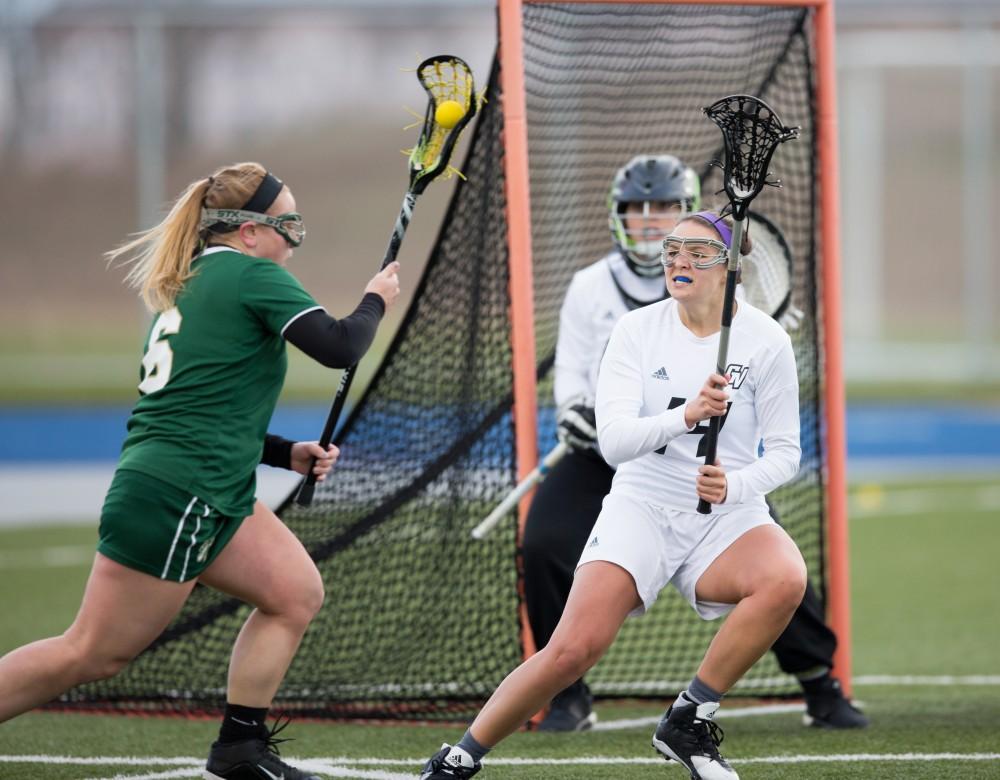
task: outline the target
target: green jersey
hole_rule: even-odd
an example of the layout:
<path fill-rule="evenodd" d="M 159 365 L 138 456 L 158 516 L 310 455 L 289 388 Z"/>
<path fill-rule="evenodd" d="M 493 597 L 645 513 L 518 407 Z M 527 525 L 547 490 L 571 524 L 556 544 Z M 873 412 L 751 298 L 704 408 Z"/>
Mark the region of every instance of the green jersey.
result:
<path fill-rule="evenodd" d="M 119 468 L 142 472 L 189 492 L 225 515 L 241 517 L 251 514 L 255 493 L 255 469 L 260 460 L 265 435 L 288 368 L 283 330 L 300 315 L 320 308 L 292 274 L 271 260 L 251 257 L 225 247 L 212 247 L 193 262 L 194 276 L 187 281 L 173 308 L 159 314 L 151 325 L 140 371 L 140 396 L 128 422 L 128 433 L 121 452 Z"/>

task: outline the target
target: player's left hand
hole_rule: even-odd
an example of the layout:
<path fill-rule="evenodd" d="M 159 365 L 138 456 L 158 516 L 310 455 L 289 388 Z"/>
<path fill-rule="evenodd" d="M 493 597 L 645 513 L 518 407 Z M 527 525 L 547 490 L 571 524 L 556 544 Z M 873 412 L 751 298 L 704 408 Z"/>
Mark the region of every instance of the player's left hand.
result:
<path fill-rule="evenodd" d="M 317 477 L 317 482 L 323 482 L 338 458 L 340 453 L 339 448 L 331 444 L 325 454 L 318 442 L 312 441 L 310 442 L 297 442 L 292 446 L 291 461 L 292 470 L 303 475 L 307 474 L 312 458 L 316 459 L 313 472 Z"/>
<path fill-rule="evenodd" d="M 595 410 L 593 406 L 587 403 L 576 400 L 563 405 L 557 412 L 557 437 L 559 441 L 565 443 L 574 451 L 580 452 L 597 449 L 597 436 Z"/>
<path fill-rule="evenodd" d="M 799 329 L 805 317 L 805 312 L 794 306 L 789 306 L 785 312 L 778 320 L 779 324 L 789 333 L 793 332 Z"/>
<path fill-rule="evenodd" d="M 716 460 L 715 465 L 702 464 L 698 470 L 699 475 L 696 480 L 696 488 L 698 496 L 712 504 L 723 504 L 728 492 L 726 476 L 720 461 Z"/>

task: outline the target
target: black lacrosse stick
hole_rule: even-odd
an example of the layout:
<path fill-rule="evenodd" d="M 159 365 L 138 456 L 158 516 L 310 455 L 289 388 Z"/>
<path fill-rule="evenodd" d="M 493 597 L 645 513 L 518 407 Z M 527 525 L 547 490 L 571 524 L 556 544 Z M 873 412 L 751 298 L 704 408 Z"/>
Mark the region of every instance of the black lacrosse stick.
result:
<path fill-rule="evenodd" d="M 477 112 L 478 104 L 472 71 L 458 56 L 440 55 L 424 60 L 417 68 L 417 76 L 429 99 L 417 144 L 409 153 L 409 183 L 387 248 L 380 266 L 381 271 L 395 260 L 409 225 L 417 198 L 434 179 L 452 172 L 449 161 L 459 136 Z M 332 440 L 357 368 L 357 363 L 344 371 L 318 444 L 325 450 Z M 308 507 L 312 504 L 317 478 L 313 472 L 314 457 L 295 497 L 299 506 Z M 450 115 L 439 110 L 446 102 L 452 110 Z"/>
<path fill-rule="evenodd" d="M 780 186 L 780 180 L 768 180 L 768 167 L 775 150 L 780 143 L 798 137 L 799 128 L 785 126 L 771 108 L 759 98 L 747 95 L 731 95 L 702 110 L 717 125 L 723 134 L 724 152 L 723 178 L 734 220 L 732 239 L 730 246 L 716 372 L 723 375 L 727 364 L 728 346 L 739 267 L 740 253 L 748 207 L 765 185 Z M 706 440 L 705 464 L 715 465 L 722 417 L 711 417 Z M 711 503 L 699 498 L 698 513 L 711 513 Z"/>
<path fill-rule="evenodd" d="M 724 189 L 729 198 L 734 220 L 742 221 L 751 202 L 766 185 L 780 187 L 780 180 L 768 180 L 768 165 L 779 143 L 799 137 L 799 127 L 786 127 L 774 111 L 763 101 L 750 95 L 731 95 L 702 110 L 722 130 L 724 146 Z"/>

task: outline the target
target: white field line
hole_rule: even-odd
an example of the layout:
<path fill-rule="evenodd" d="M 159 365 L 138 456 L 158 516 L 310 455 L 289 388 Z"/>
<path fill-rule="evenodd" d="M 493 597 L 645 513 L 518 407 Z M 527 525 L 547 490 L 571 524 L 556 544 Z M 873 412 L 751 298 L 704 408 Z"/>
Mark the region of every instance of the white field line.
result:
<path fill-rule="evenodd" d="M 162 772 L 148 773 L 139 775 L 123 773 L 119 773 L 108 777 L 100 777 L 88 778 L 85 780 L 172 780 L 178 778 L 202 778 L 202 763 L 196 766 L 192 766 L 180 769 L 173 769 Z"/>
<path fill-rule="evenodd" d="M 861 753 L 772 756 L 727 759 L 732 763 L 745 764 L 787 764 L 873 762 L 1000 761 L 1000 753 L 947 753 Z M 34 756 L 21 755 L 17 756 L 0 756 L 0 763 L 52 763 L 86 765 L 123 765 L 184 763 L 185 768 L 146 775 L 116 775 L 129 780 L 152 780 L 158 778 L 191 776 L 192 772 L 199 771 L 203 759 L 151 757 L 146 758 L 128 757 L 75 757 L 38 755 Z M 310 759 L 293 762 L 307 770 L 327 772 L 336 771 L 338 776 L 395 780 L 399 775 L 386 772 L 351 769 L 358 766 L 416 767 L 424 763 L 425 758 L 408 758 L 404 759 L 335 757 L 327 759 Z M 559 766 L 632 765 L 661 764 L 664 759 L 656 757 L 584 756 L 573 758 L 486 758 L 484 763 L 496 766 Z"/>
<path fill-rule="evenodd" d="M 789 704 L 766 705 L 738 708 L 721 708 L 716 715 L 716 719 L 724 718 L 726 719 L 764 715 L 803 712 L 805 708 L 803 703 Z M 656 725 L 662 717 L 662 713 L 655 716 L 607 721 L 599 721 L 590 730 L 597 731 L 604 731 L 619 730 Z"/>
<path fill-rule="evenodd" d="M 936 676 L 898 675 L 865 675 L 852 678 L 855 685 L 911 685 L 915 686 L 926 685 L 930 686 L 945 685 L 1000 685 L 1000 675 L 971 675 L 963 676 L 941 675 Z M 630 694 L 645 695 L 667 690 L 682 690 L 687 686 L 688 680 L 656 679 L 658 680 L 638 680 L 627 683 L 626 696 Z M 794 682 L 793 677 L 773 676 L 739 681 L 735 690 L 742 694 L 746 694 L 758 689 L 778 687 Z M 446 684 L 429 684 L 425 687 L 429 690 L 447 690 Z M 599 696 L 605 692 L 597 685 L 592 685 Z M 660 698 L 667 698 L 667 694 L 662 694 Z M 620 684 L 616 689 L 622 689 Z"/>
<path fill-rule="evenodd" d="M 357 769 L 342 765 L 334 765 L 322 760 L 312 759 L 304 761 L 294 762 L 295 766 L 305 771 L 318 772 L 330 777 L 349 778 L 357 780 L 412 780 L 413 773 L 388 772 L 376 770 Z M 185 778 L 202 778 L 203 760 L 199 765 L 159 772 L 140 774 L 119 773 L 109 777 L 95 777 L 87 780 L 175 780 Z"/>
<path fill-rule="evenodd" d="M 751 764 L 843 763 L 855 761 L 872 762 L 923 762 L 961 760 L 974 761 L 1000 761 L 1000 753 L 908 753 L 894 754 L 862 753 L 858 754 L 829 754 L 757 757 L 749 758 L 726 758 L 730 763 Z M 659 757 L 582 756 L 574 758 L 549 759 L 545 758 L 486 758 L 482 763 L 494 766 L 529 766 L 626 765 L 663 764 L 663 759 Z M 331 760 L 333 764 L 412 766 L 424 763 L 427 759 L 405 759 L 351 758 L 339 757 Z"/>
<path fill-rule="evenodd" d="M 81 566 L 93 561 L 96 549 L 96 543 L 88 545 L 64 546 L 52 546 L 0 551 L 0 570 L 51 568 Z"/>
<path fill-rule="evenodd" d="M 356 762 L 346 762 L 346 764 L 333 764 L 314 759 L 310 761 L 298 762 L 297 766 L 305 771 L 317 772 L 331 777 L 352 778 L 367 780 L 413 780 L 414 774 L 424 762 L 418 761 L 413 763 L 414 770 L 406 773 L 394 772 L 388 772 L 380 770 L 366 770 L 353 768 L 349 765 Z"/>
<path fill-rule="evenodd" d="M 862 686 L 871 685 L 929 686 L 1000 686 L 1000 675 L 967 675 L 961 676 L 945 675 L 929 676 L 907 675 L 862 675 L 853 678 L 853 684 Z"/>
<path fill-rule="evenodd" d="M 903 516 L 943 511 L 992 512 L 1000 510 L 1000 486 L 990 485 L 973 488 L 963 495 L 958 495 L 954 492 L 942 494 L 942 490 L 924 488 L 904 489 L 884 488 L 876 483 L 868 485 L 862 484 L 856 485 L 849 497 L 849 515 L 856 519 L 889 516 Z"/>
<path fill-rule="evenodd" d="M 170 757 L 154 756 L 150 757 L 120 756 L 82 757 L 51 755 L 0 755 L 0 763 L 36 763 L 59 764 L 85 766 L 89 765 L 158 766 L 180 766 L 201 765 L 205 759 L 197 757 Z"/>

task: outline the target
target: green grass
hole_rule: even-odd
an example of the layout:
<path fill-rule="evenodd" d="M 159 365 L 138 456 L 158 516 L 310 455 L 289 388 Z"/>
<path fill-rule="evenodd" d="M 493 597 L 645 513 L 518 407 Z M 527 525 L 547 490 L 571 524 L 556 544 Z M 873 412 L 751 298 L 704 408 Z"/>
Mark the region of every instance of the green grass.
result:
<path fill-rule="evenodd" d="M 130 403 L 136 401 L 142 346 L 142 326 L 137 324 L 130 329 L 123 329 L 113 337 L 88 339 L 80 336 L 67 338 L 59 342 L 44 340 L 36 344 L 14 344 L 0 335 L 0 375 L 5 379 L 0 385 L 0 405 L 31 406 L 58 404 L 79 405 Z M 340 380 L 341 371 L 326 368 L 292 347 L 288 347 L 289 364 L 282 401 L 319 401 L 332 399 Z M 354 401 L 371 379 L 398 326 L 399 313 L 393 310 L 378 331 L 369 354 L 361 361 L 349 395 L 350 402 Z"/>
<path fill-rule="evenodd" d="M 852 610 L 855 675 L 1000 675 L 1000 569 L 995 564 L 1000 539 L 998 479 L 922 481 L 854 485 L 851 497 Z M 720 720 L 728 735 L 723 749 L 745 780 L 769 778 L 1000 778 L 1000 759 L 972 760 L 975 754 L 1000 754 L 1000 691 L 997 686 L 859 685 L 855 690 L 873 721 L 864 732 L 827 733 L 801 727 L 798 712 Z M 184 767 L 175 764 L 55 764 L 38 758 L 20 763 L 3 762 L 3 756 L 153 756 L 200 759 L 217 728 L 213 721 L 33 712 L 0 726 L 0 778 L 40 778 L 181 777 Z M 79 554 L 94 542 L 93 526 L 28 528 L 0 531 L 0 652 L 62 629 L 74 616 L 87 570 Z M 516 734 L 491 753 L 496 763 L 481 776 L 500 780 L 527 779 L 687 778 L 679 768 L 656 761 L 648 742 L 651 726 L 575 735 Z M 285 754 L 300 759 L 324 759 L 340 769 L 337 776 L 399 778 L 416 773 L 417 764 L 445 740 L 454 741 L 463 726 L 296 722 L 290 729 L 297 740 L 285 746 Z M 602 721 L 656 716 L 665 702 L 631 701 L 602 702 L 598 710 Z M 871 758 L 907 754 L 962 754 L 967 758 L 912 761 Z M 764 762 L 778 756 L 837 756 L 849 757 L 845 761 Z M 338 756 L 412 762 L 381 765 L 328 760 Z M 513 758 L 562 760 L 559 765 L 505 763 Z M 589 765 L 576 762 L 582 757 L 607 757 L 608 763 Z M 723 711 L 756 703 L 733 699 Z M 186 777 L 196 777 L 194 763 Z"/>
<path fill-rule="evenodd" d="M 139 314 L 135 325 L 106 332 L 92 327 L 78 332 L 58 332 L 58 337 L 37 337 L 27 343 L 0 332 L 0 375 L 5 379 L 0 385 L 0 404 L 17 405 L 130 403 L 135 400 L 143 333 Z M 289 401 L 321 401 L 331 398 L 339 380 L 340 372 L 327 369 L 308 358 L 294 348 L 289 348 L 289 368 L 282 400 Z M 994 404 L 1000 401 L 1000 381 L 936 381 L 931 377 L 926 381 L 907 385 L 907 397 L 910 402 L 939 402 L 961 399 L 963 403 Z M 372 347 L 361 363 L 351 391 L 355 395 L 365 386 L 378 366 L 396 330 L 402 311 L 393 310 L 379 329 Z M 847 384 L 847 400 L 854 402 L 899 402 L 898 383 L 876 382 L 855 382 Z"/>
<path fill-rule="evenodd" d="M 865 732 L 831 733 L 802 728 L 795 713 L 720 721 L 727 735 L 725 752 L 744 780 L 802 778 L 985 778 L 1000 775 L 999 761 L 866 761 L 783 764 L 749 762 L 744 759 L 780 756 L 827 756 L 839 754 L 936 753 L 984 754 L 998 752 L 997 724 L 1000 720 L 1000 698 L 990 689 L 904 689 L 881 687 L 864 689 L 864 702 L 874 724 Z M 32 713 L 9 723 L 0 730 L 0 753 L 17 754 L 201 757 L 217 730 L 215 723 L 204 721 Z M 498 763 L 481 775 L 502 780 L 549 778 L 556 780 L 672 778 L 687 780 L 680 768 L 657 760 L 649 745 L 651 726 L 623 730 L 570 735 L 516 733 L 490 755 Z M 461 732 L 461 726 L 381 726 L 295 722 L 292 727 L 297 741 L 285 747 L 284 754 L 299 759 L 340 757 L 373 758 L 415 762 L 382 765 L 354 764 L 362 771 L 380 770 L 398 775 L 417 772 L 418 764 L 443 741 L 454 741 Z M 53 780 L 121 776 L 167 771 L 174 767 L 150 761 L 142 767 L 47 765 L 42 776 Z M 660 708 L 655 702 L 603 704 L 597 708 L 602 721 L 657 715 Z M 0 764 L 0 776 L 13 779 L 39 776 L 29 764 Z M 561 759 L 569 765 L 506 766 L 505 759 Z M 593 766 L 573 762 L 585 756 L 622 760 Z M 961 728 L 942 728 L 946 723 L 961 723 Z M 625 764 L 636 757 L 649 763 Z M 336 766 L 351 767 L 349 758 Z"/>
<path fill-rule="evenodd" d="M 861 486 L 855 495 L 881 504 L 864 515 L 857 512 L 851 526 L 853 627 L 858 637 L 854 654 L 856 669 L 873 672 L 891 669 L 907 674 L 942 674 L 943 659 L 947 659 L 947 674 L 1000 673 L 1000 571 L 994 555 L 1000 550 L 1000 478 L 978 484 L 964 481 L 893 485 L 880 488 L 881 497 L 875 500 L 870 486 Z M 906 508 L 906 513 L 886 514 Z"/>
<path fill-rule="evenodd" d="M 0 603 L 4 604 L 0 617 L 0 654 L 36 639 L 60 633 L 68 626 L 76 614 L 90 567 L 87 551 L 91 560 L 97 539 L 96 525 L 88 526 L 47 526 L 10 529 L 0 529 Z M 45 564 L 54 558 L 67 564 L 55 566 Z"/>
<path fill-rule="evenodd" d="M 928 377 L 926 381 L 906 383 L 905 399 L 908 404 L 931 403 L 958 401 L 966 405 L 973 404 L 994 406 L 1000 403 L 1000 382 L 995 380 L 973 381 L 944 380 Z M 848 402 L 883 402 L 896 404 L 900 402 L 900 382 L 869 381 L 867 382 L 849 382 L 845 390 Z"/>

